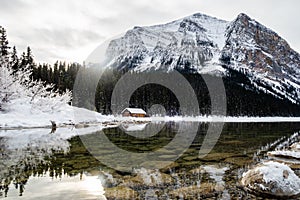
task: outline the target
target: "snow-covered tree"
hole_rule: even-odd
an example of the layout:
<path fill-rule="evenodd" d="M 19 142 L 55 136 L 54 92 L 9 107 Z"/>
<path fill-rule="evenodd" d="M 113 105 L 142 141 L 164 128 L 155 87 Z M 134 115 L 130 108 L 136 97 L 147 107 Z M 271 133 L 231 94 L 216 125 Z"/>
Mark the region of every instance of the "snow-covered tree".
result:
<path fill-rule="evenodd" d="M 69 103 L 71 98 L 71 93 L 72 92 L 68 91 L 60 95 L 59 92 L 53 89 L 55 85 L 46 84 L 41 81 L 35 81 L 30 77 L 32 72 L 28 69 L 20 70 L 13 74 L 13 71 L 10 67 L 8 63 L 2 63 L 0 67 L 0 110 L 4 111 L 8 111 L 18 104 L 26 104 L 31 107 L 32 112 L 52 112 Z"/>
<path fill-rule="evenodd" d="M 67 91 L 61 95 L 57 90 L 54 89 L 54 85 L 48 84 L 44 82 L 35 80 L 32 79 L 32 66 L 26 66 L 19 69 L 13 69 L 12 64 L 15 63 L 8 59 L 9 52 L 3 51 L 8 49 L 7 47 L 3 48 L 3 45 L 7 46 L 8 42 L 1 42 L 0 45 L 0 108 L 0 112 L 8 112 L 13 109 L 17 109 L 20 108 L 20 105 L 30 107 L 31 112 L 52 112 L 57 111 L 60 107 L 69 103 L 71 99 L 71 92 Z M 0 27 L 0 41 L 2 37 L 6 41 L 6 34 L 4 38 L 5 30 Z M 29 48 L 30 54 L 31 56 L 31 51 Z M 34 63 L 32 59 L 31 63 Z"/>
<path fill-rule="evenodd" d="M 12 75 L 13 70 L 12 72 L 11 68 L 9 68 L 8 63 L 2 61 L 0 64 L 0 110 L 7 110 L 7 108 L 5 108 L 6 105 L 13 100 L 19 98 L 22 92 L 24 91 L 25 87 L 18 81 L 16 76 Z"/>

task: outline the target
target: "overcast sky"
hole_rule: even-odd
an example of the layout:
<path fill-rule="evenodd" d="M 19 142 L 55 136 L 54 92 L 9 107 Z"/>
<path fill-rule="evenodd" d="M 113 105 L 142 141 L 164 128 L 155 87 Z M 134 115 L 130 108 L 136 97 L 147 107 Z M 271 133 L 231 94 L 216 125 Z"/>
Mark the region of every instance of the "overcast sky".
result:
<path fill-rule="evenodd" d="M 7 30 L 10 45 L 16 45 L 19 53 L 25 50 L 26 46 L 31 46 L 35 57 L 38 62 L 48 62 L 52 63 L 56 60 L 76 61 L 82 63 L 94 49 L 107 39 L 124 32 L 134 26 L 138 26 L 158 24 L 167 22 L 199 12 L 227 20 L 233 20 L 241 11 L 270 28 L 274 30 L 281 36 L 288 41 L 292 47 L 300 53 L 300 23 L 299 0 L 190 0 L 0 0 L 0 25 L 4 26 Z"/>

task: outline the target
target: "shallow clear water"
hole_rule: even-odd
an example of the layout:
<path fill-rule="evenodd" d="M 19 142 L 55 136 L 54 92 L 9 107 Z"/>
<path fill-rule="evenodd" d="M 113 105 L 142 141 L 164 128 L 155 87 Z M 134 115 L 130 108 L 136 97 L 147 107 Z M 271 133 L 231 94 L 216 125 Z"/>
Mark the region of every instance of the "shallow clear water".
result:
<path fill-rule="evenodd" d="M 134 126 L 127 124 L 114 128 L 110 128 L 99 131 L 94 130 L 90 133 L 65 139 L 56 133 L 50 135 L 49 130 L 39 130 L 39 134 L 33 134 L 33 130 L 21 131 L 18 136 L 16 132 L 0 131 L 0 177 L 2 181 L 0 197 L 8 199 L 108 199 L 235 199 L 245 198 L 254 199 L 258 197 L 244 191 L 239 182 L 242 173 L 254 164 L 263 159 L 268 159 L 266 153 L 285 141 L 292 135 L 300 130 L 300 123 L 226 123 L 221 135 L 213 149 L 204 157 L 199 157 L 199 153 L 207 131 L 208 123 L 201 124 L 189 122 L 169 122 L 165 123 L 138 124 Z M 164 152 L 155 157 L 150 156 L 145 160 L 139 158 L 139 154 L 157 151 L 171 143 L 183 126 L 186 134 L 191 134 L 189 130 L 196 126 L 198 131 L 190 146 L 182 154 L 180 144 L 164 150 Z M 116 161 L 117 148 L 132 153 Z M 104 135 L 116 146 L 113 148 L 100 141 L 100 135 Z M 143 167 L 150 160 L 153 168 L 147 169 Z M 126 160 L 131 169 L 126 171 L 123 165 Z M 295 165 L 294 170 L 298 173 L 299 166 Z M 177 159 L 169 163 L 164 161 Z M 22 137 L 27 134 L 26 141 Z M 156 164 L 161 169 L 156 169 Z M 117 164 L 118 168 L 112 166 Z"/>

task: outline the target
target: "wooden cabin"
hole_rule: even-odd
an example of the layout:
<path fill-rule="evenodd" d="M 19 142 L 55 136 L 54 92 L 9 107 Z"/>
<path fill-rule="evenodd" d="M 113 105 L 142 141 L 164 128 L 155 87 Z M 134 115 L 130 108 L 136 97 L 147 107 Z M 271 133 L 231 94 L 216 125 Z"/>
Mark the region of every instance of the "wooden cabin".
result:
<path fill-rule="evenodd" d="M 144 117 L 146 116 L 146 112 L 143 109 L 139 108 L 125 108 L 121 113 L 123 117 L 130 117 L 128 116 L 135 117 Z"/>

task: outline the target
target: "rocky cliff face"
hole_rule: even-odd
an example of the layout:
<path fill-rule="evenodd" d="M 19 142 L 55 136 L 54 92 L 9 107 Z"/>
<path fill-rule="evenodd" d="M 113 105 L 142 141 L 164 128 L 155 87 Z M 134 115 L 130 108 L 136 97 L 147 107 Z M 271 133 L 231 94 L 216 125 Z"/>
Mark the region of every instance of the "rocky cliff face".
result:
<path fill-rule="evenodd" d="M 222 50 L 221 59 L 222 63 L 228 67 L 246 74 L 255 86 L 263 90 L 280 98 L 287 98 L 293 102 L 299 101 L 299 83 L 300 71 L 300 55 L 291 48 L 286 41 L 277 34 L 244 14 L 240 14 L 226 29 L 226 44 Z"/>
<path fill-rule="evenodd" d="M 111 41 L 107 49 L 106 54 L 108 62 L 108 66 L 117 69 L 131 69 L 135 71 L 164 70 L 169 71 L 176 70 L 185 71 L 189 73 L 209 74 L 226 77 L 228 74 L 228 70 L 233 70 L 247 76 L 252 86 L 266 93 L 281 99 L 287 99 L 294 103 L 299 103 L 300 95 L 300 55 L 290 47 L 286 41 L 273 31 L 244 14 L 240 14 L 235 20 L 229 22 L 202 14 L 194 14 L 194 15 L 162 25 L 151 26 L 147 27 L 136 27 L 129 31 L 122 37 Z M 238 83 L 242 85 L 245 83 Z"/>

